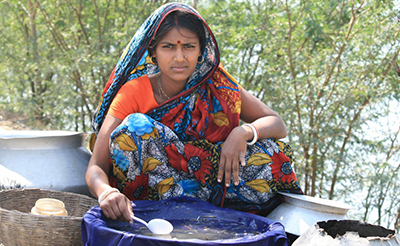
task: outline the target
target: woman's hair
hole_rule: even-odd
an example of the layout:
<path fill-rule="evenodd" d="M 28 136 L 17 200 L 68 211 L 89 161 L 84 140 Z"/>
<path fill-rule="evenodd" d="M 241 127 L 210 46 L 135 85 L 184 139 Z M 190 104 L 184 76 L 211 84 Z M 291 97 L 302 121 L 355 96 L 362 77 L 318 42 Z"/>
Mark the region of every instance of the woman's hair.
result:
<path fill-rule="evenodd" d="M 199 40 L 201 55 L 205 48 L 206 36 L 204 26 L 202 21 L 198 17 L 193 14 L 189 13 L 185 11 L 181 11 L 177 10 L 178 11 L 174 11 L 167 15 L 159 27 L 152 41 L 149 46 L 150 55 L 153 55 L 156 47 L 159 42 L 165 34 L 175 27 L 180 28 L 185 28 L 195 33 Z"/>

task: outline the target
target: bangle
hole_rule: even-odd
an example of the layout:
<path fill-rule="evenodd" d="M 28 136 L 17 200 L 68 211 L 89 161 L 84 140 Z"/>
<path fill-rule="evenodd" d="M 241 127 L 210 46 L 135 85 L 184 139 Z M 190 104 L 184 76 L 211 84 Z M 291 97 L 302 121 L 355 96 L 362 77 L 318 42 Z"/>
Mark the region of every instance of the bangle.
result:
<path fill-rule="evenodd" d="M 120 191 L 118 189 L 114 188 L 110 187 L 112 188 L 109 188 L 103 191 L 100 195 L 98 199 L 98 203 L 100 204 L 105 198 L 106 197 L 111 193 L 116 192 L 120 193 Z"/>
<path fill-rule="evenodd" d="M 259 133 L 256 127 L 252 124 L 247 124 L 247 123 L 242 126 L 247 126 L 251 128 L 253 132 L 253 136 L 254 136 L 252 140 L 251 141 L 247 141 L 248 146 L 249 145 L 252 145 L 256 143 L 258 139 L 259 135 Z"/>

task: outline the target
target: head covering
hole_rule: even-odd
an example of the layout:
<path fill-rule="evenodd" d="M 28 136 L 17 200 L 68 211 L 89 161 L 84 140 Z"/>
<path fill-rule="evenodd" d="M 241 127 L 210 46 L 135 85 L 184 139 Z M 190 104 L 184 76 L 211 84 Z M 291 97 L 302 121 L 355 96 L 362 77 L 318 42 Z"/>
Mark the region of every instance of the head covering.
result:
<path fill-rule="evenodd" d="M 240 96 L 237 82 L 220 66 L 220 56 L 217 42 L 212 32 L 207 24 L 197 11 L 188 5 L 181 3 L 170 3 L 162 6 L 152 13 L 139 28 L 123 52 L 103 91 L 100 103 L 93 117 L 92 129 L 93 133 L 89 142 L 92 150 L 96 137 L 101 127 L 112 101 L 120 88 L 128 81 L 146 74 L 150 75 L 159 72 L 158 66 L 152 62 L 148 49 L 150 44 L 162 22 L 170 12 L 180 10 L 195 15 L 203 24 L 206 37 L 202 61 L 189 78 L 185 88 L 182 92 L 161 105 L 153 111 L 147 114 L 171 128 L 183 140 L 187 141 L 208 138 L 212 143 L 224 140 L 232 129 L 239 124 L 240 106 Z M 192 118 L 195 114 L 200 118 Z M 174 112 L 173 118 L 170 112 Z"/>

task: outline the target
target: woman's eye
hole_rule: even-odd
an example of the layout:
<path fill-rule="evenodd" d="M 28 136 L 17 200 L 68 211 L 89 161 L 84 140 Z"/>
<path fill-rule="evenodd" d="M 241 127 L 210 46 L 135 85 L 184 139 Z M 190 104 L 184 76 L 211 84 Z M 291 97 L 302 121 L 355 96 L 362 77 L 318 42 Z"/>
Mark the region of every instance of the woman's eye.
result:
<path fill-rule="evenodd" d="M 195 46 L 190 44 L 186 44 L 185 47 L 186 48 L 190 49 L 195 48 Z"/>

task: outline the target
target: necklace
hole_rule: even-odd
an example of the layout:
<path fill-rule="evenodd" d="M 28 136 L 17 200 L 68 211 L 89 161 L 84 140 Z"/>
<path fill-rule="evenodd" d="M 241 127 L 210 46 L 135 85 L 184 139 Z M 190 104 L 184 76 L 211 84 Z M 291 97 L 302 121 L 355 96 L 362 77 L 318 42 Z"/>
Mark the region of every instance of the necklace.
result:
<path fill-rule="evenodd" d="M 166 98 L 167 100 L 171 99 L 163 90 L 161 84 L 161 76 L 159 73 L 158 77 L 157 82 L 159 90 L 159 93 L 163 95 L 162 96 Z"/>

